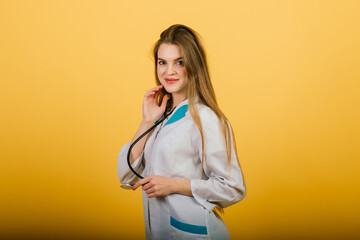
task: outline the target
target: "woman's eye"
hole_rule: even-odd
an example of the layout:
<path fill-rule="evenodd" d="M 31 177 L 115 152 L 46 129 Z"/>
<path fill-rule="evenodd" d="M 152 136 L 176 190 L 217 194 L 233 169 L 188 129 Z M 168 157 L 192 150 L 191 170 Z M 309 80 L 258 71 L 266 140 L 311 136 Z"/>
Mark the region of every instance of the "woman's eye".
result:
<path fill-rule="evenodd" d="M 184 61 L 178 61 L 178 65 L 183 66 L 184 66 Z"/>
<path fill-rule="evenodd" d="M 161 65 L 165 64 L 165 62 L 163 61 L 159 61 L 158 64 Z"/>

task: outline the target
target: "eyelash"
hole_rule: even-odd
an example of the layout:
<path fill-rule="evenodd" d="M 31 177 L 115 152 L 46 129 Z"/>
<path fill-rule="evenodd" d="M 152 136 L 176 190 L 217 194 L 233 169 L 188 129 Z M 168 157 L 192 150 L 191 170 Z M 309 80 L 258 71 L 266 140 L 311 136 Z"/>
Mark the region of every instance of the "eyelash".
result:
<path fill-rule="evenodd" d="M 184 61 L 181 60 L 177 62 L 179 64 L 177 65 L 184 66 Z M 163 65 L 166 63 L 163 61 L 159 61 L 158 63 L 159 65 Z"/>

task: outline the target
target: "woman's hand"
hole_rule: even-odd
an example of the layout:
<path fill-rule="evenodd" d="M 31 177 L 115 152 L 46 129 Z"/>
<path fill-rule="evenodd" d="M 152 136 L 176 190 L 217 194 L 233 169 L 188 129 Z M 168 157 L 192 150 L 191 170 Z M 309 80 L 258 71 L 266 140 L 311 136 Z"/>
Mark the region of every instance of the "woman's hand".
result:
<path fill-rule="evenodd" d="M 189 196 L 192 196 L 191 189 L 191 184 L 190 180 L 169 178 L 156 175 L 152 175 L 140 180 L 134 185 L 132 189 L 135 190 L 140 186 L 142 185 L 142 188 L 145 192 L 149 198 L 156 197 L 164 197 L 168 195 L 173 193 L 177 193 Z"/>
<path fill-rule="evenodd" d="M 163 85 L 159 85 L 159 86 L 153 88 L 147 91 L 147 92 L 144 97 L 143 104 L 143 120 L 144 122 L 153 124 L 155 122 L 160 119 L 164 112 L 165 112 L 167 100 L 167 96 L 165 95 L 160 106 L 158 106 L 158 97 L 163 87 Z"/>
<path fill-rule="evenodd" d="M 174 191 L 174 179 L 155 175 L 152 175 L 140 180 L 134 185 L 132 189 L 135 190 L 140 186 L 142 185 L 142 188 L 148 196 L 149 198 L 156 197 L 166 196 L 170 194 Z"/>

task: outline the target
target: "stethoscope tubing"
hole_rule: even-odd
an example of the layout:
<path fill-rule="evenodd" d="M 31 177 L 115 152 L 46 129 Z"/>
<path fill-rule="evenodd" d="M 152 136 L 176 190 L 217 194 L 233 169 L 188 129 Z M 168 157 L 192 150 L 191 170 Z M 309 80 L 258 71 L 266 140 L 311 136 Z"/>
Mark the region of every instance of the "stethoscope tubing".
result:
<path fill-rule="evenodd" d="M 156 121 L 154 125 L 140 136 L 130 145 L 127 155 L 127 162 L 130 169 L 135 175 L 141 179 L 145 178 L 144 177 L 137 173 L 132 167 L 130 161 L 130 155 L 131 151 L 135 144 L 139 141 L 146 135 L 151 131 L 157 126 L 161 123 L 173 112 L 175 108 L 174 108 L 167 114 L 166 115 L 166 110 L 163 116 L 160 120 Z"/>

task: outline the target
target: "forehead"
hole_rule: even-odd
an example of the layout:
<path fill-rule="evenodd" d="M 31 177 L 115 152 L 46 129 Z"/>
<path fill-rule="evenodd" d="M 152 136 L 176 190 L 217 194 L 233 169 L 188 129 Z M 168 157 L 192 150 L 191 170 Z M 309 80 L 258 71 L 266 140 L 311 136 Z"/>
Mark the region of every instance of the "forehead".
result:
<path fill-rule="evenodd" d="M 158 51 L 158 58 L 160 58 L 166 60 L 174 60 L 184 56 L 183 55 L 181 48 L 177 45 L 173 44 L 162 43 L 159 48 Z"/>

